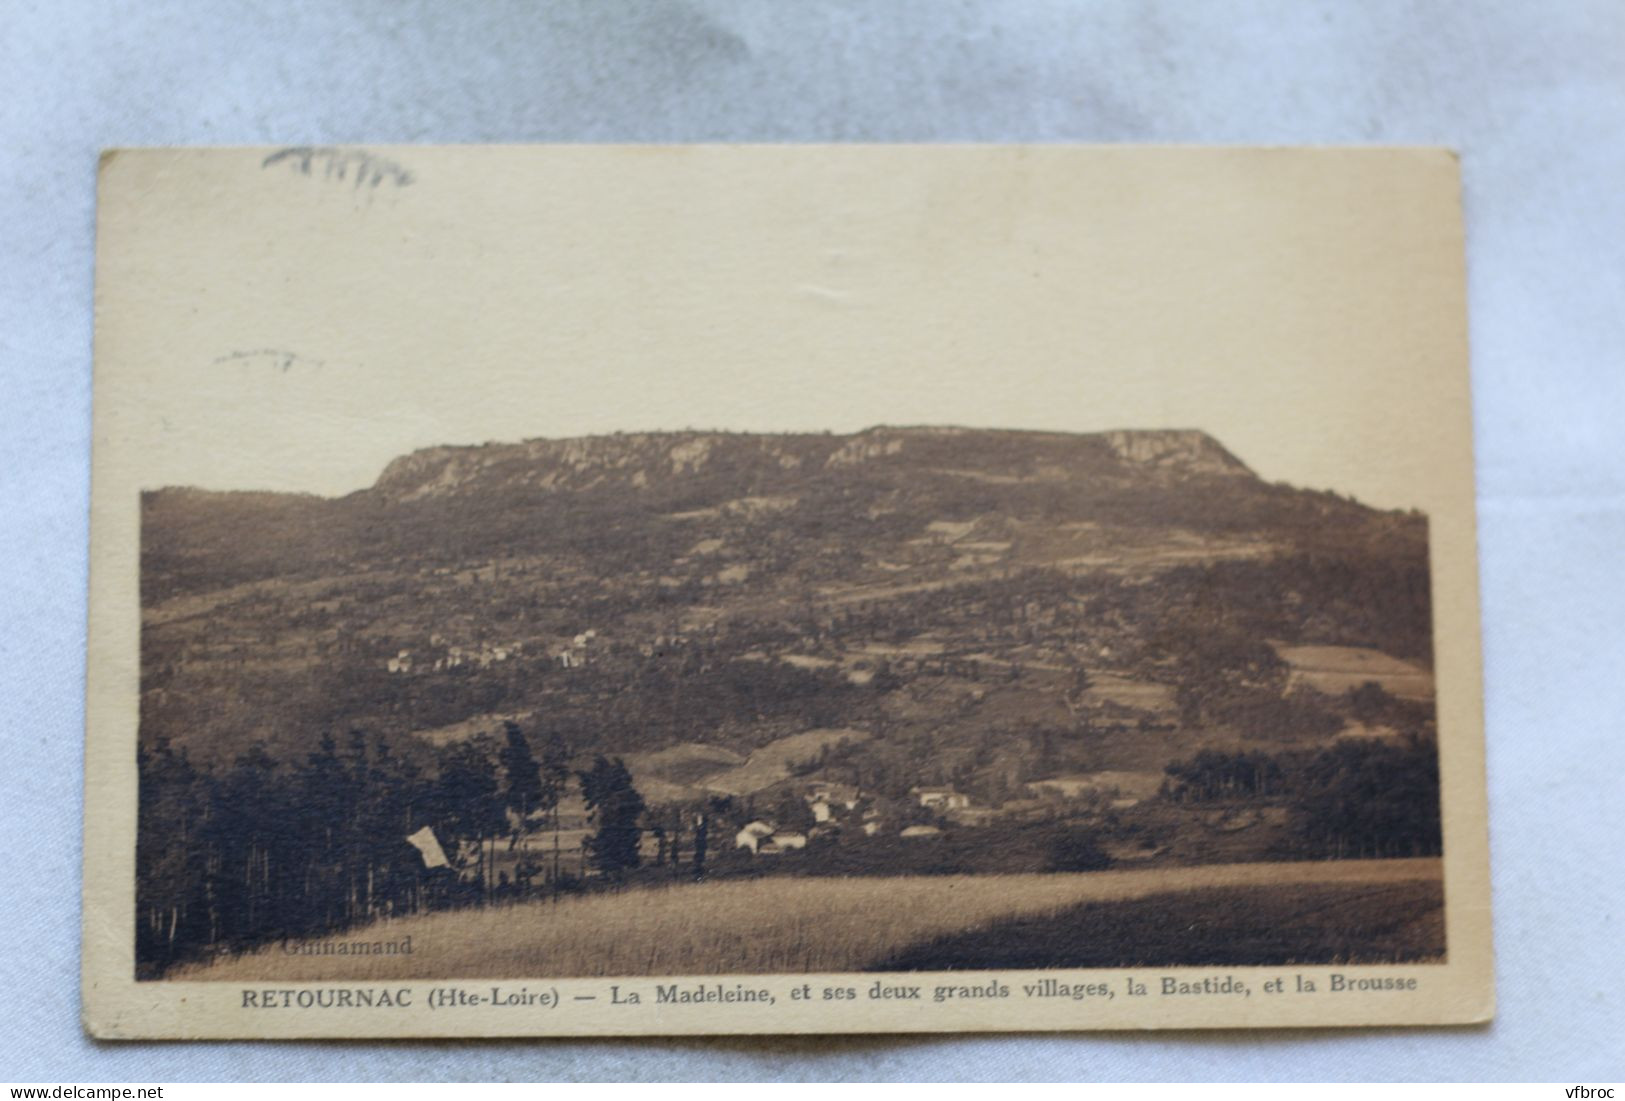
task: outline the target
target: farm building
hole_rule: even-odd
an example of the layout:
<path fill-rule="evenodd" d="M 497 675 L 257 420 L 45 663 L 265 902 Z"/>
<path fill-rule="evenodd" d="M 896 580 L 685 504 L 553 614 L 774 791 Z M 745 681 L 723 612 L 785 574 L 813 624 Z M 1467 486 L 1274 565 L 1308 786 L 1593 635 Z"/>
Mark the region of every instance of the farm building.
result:
<path fill-rule="evenodd" d="M 757 855 L 767 855 L 796 850 L 804 849 L 807 844 L 807 836 L 798 832 L 777 832 L 762 840 L 757 850 Z"/>
<path fill-rule="evenodd" d="M 847 784 L 820 780 L 815 780 L 808 783 L 807 790 L 804 797 L 809 803 L 824 802 L 832 808 L 842 807 L 848 810 L 855 809 L 861 794 L 857 788 Z"/>
<path fill-rule="evenodd" d="M 957 825 L 977 827 L 988 825 L 996 816 L 996 812 L 991 808 L 971 806 L 954 810 L 948 811 L 946 817 L 953 823 Z"/>
<path fill-rule="evenodd" d="M 780 831 L 768 823 L 758 820 L 745 825 L 736 835 L 736 848 L 748 849 L 753 855 L 773 855 L 788 851 L 805 849 L 808 841 L 807 834 L 791 831 Z"/>
<path fill-rule="evenodd" d="M 923 839 L 940 837 L 943 831 L 939 827 L 927 825 L 914 825 L 905 828 L 900 832 L 899 837 L 907 839 Z"/>
<path fill-rule="evenodd" d="M 1026 789 L 1036 796 L 1050 795 L 1073 799 L 1095 796 L 1110 798 L 1115 806 L 1131 806 L 1156 794 L 1162 782 L 1163 773 L 1146 771 L 1107 770 L 1090 773 L 1083 773 L 1053 777 L 1028 783 Z"/>

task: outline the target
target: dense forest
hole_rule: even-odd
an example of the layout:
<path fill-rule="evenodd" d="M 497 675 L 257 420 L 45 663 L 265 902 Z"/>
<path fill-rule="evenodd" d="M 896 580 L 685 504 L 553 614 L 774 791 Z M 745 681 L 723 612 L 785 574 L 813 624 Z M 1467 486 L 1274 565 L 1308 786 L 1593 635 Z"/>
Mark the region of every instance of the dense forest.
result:
<path fill-rule="evenodd" d="M 1280 797 L 1292 808 L 1296 850 L 1308 857 L 1329 859 L 1433 856 L 1442 852 L 1437 745 L 1430 739 L 1410 736 L 1399 742 L 1347 739 L 1320 750 L 1279 753 L 1206 751 L 1167 766 L 1163 797 L 1172 801 L 1199 803 Z"/>
<path fill-rule="evenodd" d="M 595 874 L 614 881 L 636 865 L 645 807 L 622 761 L 598 756 L 575 771 L 567 747 L 551 738 L 538 759 L 519 727 L 508 724 L 501 742 L 485 735 L 446 746 L 429 772 L 392 753 L 388 742 L 353 730 L 343 747 L 329 734 L 302 762 L 279 762 L 258 745 L 225 770 L 200 768 L 167 744 L 139 753 L 139 838 L 137 850 L 137 962 L 150 975 L 205 950 L 227 949 L 346 928 L 380 917 L 509 899 L 541 889 L 576 890 L 582 885 L 577 871 L 541 860 L 518 863 L 513 876 L 495 870 L 495 852 L 522 832 L 544 831 L 568 790 L 578 792 L 595 826 L 583 852 Z M 407 840 L 427 826 L 435 846 L 427 853 Z"/>

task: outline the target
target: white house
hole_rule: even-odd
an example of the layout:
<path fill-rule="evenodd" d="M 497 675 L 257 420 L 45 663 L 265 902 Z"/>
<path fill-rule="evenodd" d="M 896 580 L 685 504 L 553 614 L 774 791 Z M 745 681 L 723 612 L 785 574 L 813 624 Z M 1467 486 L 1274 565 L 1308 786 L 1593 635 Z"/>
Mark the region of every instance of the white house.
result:
<path fill-rule="evenodd" d="M 917 797 L 919 805 L 923 807 L 944 810 L 955 810 L 969 808 L 971 801 L 969 796 L 958 792 L 950 787 L 916 787 L 910 791 Z"/>
<path fill-rule="evenodd" d="M 919 839 L 939 837 L 943 832 L 939 827 L 928 825 L 914 825 L 905 828 L 900 832 L 899 836 L 906 839 Z"/>
<path fill-rule="evenodd" d="M 764 822 L 757 820 L 746 825 L 736 833 L 736 849 L 743 848 L 750 850 L 752 854 L 757 854 L 763 841 L 774 834 L 774 827 Z"/>
<path fill-rule="evenodd" d="M 412 845 L 419 853 L 426 869 L 448 867 L 450 863 L 433 830 L 429 826 L 425 826 L 405 838 L 406 842 Z"/>

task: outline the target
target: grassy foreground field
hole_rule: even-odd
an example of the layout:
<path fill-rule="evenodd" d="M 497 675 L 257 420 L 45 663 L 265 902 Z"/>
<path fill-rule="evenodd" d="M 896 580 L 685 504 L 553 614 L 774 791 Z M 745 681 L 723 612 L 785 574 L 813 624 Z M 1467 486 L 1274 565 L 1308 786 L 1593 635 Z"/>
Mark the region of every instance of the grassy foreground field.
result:
<path fill-rule="evenodd" d="M 295 981 L 850 972 L 885 967 L 900 969 L 1103 966 L 1151 963 L 1256 963 L 1372 961 L 1442 957 L 1444 948 L 1438 859 L 1225 865 L 1063 874 L 957 877 L 767 878 L 604 893 L 479 910 L 448 911 L 375 924 L 328 938 L 329 943 L 411 939 L 412 955 L 351 956 L 292 954 L 281 945 L 170 972 L 174 980 Z M 1240 946 L 1241 959 L 1220 958 L 1229 944 Z"/>

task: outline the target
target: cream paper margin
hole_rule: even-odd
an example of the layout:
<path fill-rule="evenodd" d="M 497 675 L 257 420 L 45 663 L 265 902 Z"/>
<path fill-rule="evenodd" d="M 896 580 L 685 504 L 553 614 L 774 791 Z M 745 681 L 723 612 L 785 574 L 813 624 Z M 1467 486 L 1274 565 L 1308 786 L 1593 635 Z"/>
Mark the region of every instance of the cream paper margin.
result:
<path fill-rule="evenodd" d="M 100 1038 L 412 1037 L 1194 1028 L 1477 1023 L 1494 1013 L 1470 404 L 1458 163 L 1444 150 L 973 146 L 518 146 L 372 148 L 362 156 L 412 174 L 408 186 L 332 175 L 321 151 L 305 174 L 267 149 L 122 151 L 103 155 L 99 182 L 81 991 L 86 1029 Z M 167 484 L 344 491 L 369 481 L 340 466 L 371 470 L 416 446 L 645 427 L 850 430 L 889 421 L 1059 429 L 1203 427 L 1269 478 L 1338 489 L 1382 507 L 1415 506 L 1429 513 L 1444 824 L 1447 962 L 1435 965 L 953 973 L 946 982 L 1110 981 L 1238 974 L 1255 988 L 1270 976 L 1416 976 L 1418 992 L 930 1002 L 931 975 L 887 980 L 926 987 L 925 1002 L 792 1002 L 792 986 L 873 985 L 874 974 L 410 982 L 412 1007 L 388 1010 L 244 1009 L 238 983 L 134 981 L 133 935 L 139 637 L 139 491 Z M 777 1005 L 657 1006 L 655 982 L 746 984 L 775 992 Z M 556 1009 L 429 1008 L 431 989 L 550 991 Z M 239 372 L 233 354 L 265 348 L 298 352 L 299 362 Z M 560 332 L 538 349 L 526 313 L 553 308 Z M 529 431 L 502 432 L 499 409 L 535 408 Z M 644 993 L 637 1007 L 608 1005 L 610 985 Z M 321 382 L 296 392 L 287 379 L 308 368 Z M 376 446 L 359 459 L 334 443 L 347 438 Z M 295 990 L 376 984 L 285 984 Z"/>

